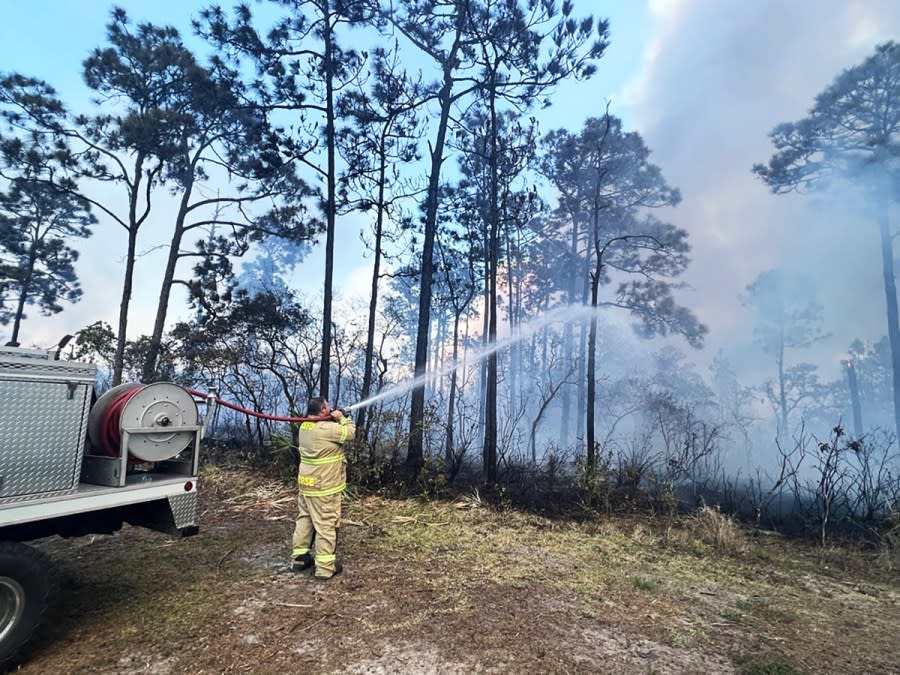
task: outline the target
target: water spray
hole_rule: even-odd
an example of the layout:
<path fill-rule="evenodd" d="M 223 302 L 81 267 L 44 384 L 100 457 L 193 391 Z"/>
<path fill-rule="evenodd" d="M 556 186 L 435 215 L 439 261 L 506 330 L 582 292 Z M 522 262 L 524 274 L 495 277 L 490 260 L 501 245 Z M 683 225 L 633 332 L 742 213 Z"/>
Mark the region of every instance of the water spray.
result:
<path fill-rule="evenodd" d="M 405 382 L 399 383 L 361 401 L 335 408 L 347 416 L 355 409 L 368 406 L 383 399 L 396 397 L 446 375 L 460 368 L 480 362 L 489 356 L 536 334 L 541 329 L 551 324 L 573 322 L 595 317 L 601 308 L 582 305 L 567 305 L 553 309 L 518 326 L 516 333 L 505 338 L 486 345 L 481 349 L 452 362 L 437 370 L 424 373 Z M 321 421 L 331 419 L 330 416 L 320 417 L 302 417 L 270 415 L 247 409 L 218 399 L 218 403 L 226 407 L 248 415 L 273 421 L 281 421 L 291 423 L 301 423 L 307 421 Z M 187 390 L 193 395 L 203 397 L 209 395 L 193 390 Z"/>
<path fill-rule="evenodd" d="M 601 308 L 587 305 L 565 305 L 549 311 L 519 326 L 515 334 L 489 344 L 437 370 L 424 373 L 405 382 L 394 385 L 364 400 L 342 407 L 347 411 L 366 406 L 384 399 L 395 397 L 422 386 L 467 365 L 472 365 L 503 349 L 532 336 L 547 325 L 579 321 L 596 316 Z"/>

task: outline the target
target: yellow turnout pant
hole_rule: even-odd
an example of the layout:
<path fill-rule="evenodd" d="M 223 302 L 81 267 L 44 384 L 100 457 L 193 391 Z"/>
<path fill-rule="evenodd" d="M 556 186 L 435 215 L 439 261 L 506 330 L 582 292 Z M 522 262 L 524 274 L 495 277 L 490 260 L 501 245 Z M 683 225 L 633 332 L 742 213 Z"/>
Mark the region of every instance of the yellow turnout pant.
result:
<path fill-rule="evenodd" d="M 329 577 L 335 573 L 337 530 L 340 526 L 341 510 L 341 494 L 316 497 L 303 495 L 301 491 L 298 498 L 298 516 L 295 522 L 292 556 L 296 557 L 310 552 L 315 539 L 315 575 Z"/>

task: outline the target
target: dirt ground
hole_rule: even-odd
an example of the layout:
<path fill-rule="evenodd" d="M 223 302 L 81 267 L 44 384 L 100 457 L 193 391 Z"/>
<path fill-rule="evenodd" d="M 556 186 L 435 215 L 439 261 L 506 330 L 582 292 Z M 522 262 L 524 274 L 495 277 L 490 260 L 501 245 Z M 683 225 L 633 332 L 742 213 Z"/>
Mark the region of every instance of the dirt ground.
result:
<path fill-rule="evenodd" d="M 480 504 L 476 496 L 452 503 L 365 497 L 347 501 L 339 551 L 346 571 L 326 583 L 287 571 L 287 555 L 295 505 L 293 486 L 235 471 L 207 469 L 202 484 L 201 534 L 184 540 L 128 526 L 116 535 L 45 541 L 38 545 L 59 564 L 62 586 L 59 602 L 24 655 L 22 674 L 72 673 L 161 674 L 322 672 L 329 673 L 900 673 L 900 653 L 896 640 L 900 623 L 900 577 L 883 557 L 837 549 L 823 550 L 774 536 L 744 536 L 727 551 L 704 542 L 702 534 L 675 522 L 665 527 L 635 518 L 599 519 L 575 524 L 510 510 L 497 511 Z"/>

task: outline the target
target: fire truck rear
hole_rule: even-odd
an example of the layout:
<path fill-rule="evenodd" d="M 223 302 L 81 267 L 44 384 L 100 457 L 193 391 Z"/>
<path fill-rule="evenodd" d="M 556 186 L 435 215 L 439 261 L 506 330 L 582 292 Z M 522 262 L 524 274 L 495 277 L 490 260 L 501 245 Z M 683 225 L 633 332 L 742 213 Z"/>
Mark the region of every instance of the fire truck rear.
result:
<path fill-rule="evenodd" d="M 194 396 L 180 386 L 166 382 L 120 385 L 97 397 L 94 390 L 97 368 L 93 364 L 59 360 L 59 351 L 0 347 L 0 666 L 8 664 L 34 632 L 56 590 L 50 560 L 26 542 L 55 535 L 67 537 L 114 532 L 127 523 L 184 536 L 198 532 L 197 482 L 200 441 L 216 406 L 213 394 L 207 398 L 205 416 L 201 419 Z"/>

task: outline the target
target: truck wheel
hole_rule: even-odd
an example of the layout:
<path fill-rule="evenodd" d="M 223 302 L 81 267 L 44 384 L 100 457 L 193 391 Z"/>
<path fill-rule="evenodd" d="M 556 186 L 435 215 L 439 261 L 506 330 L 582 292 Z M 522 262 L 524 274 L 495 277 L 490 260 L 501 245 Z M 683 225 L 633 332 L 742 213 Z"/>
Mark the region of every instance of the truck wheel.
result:
<path fill-rule="evenodd" d="M 35 549 L 17 542 L 0 542 L 0 669 L 9 666 L 25 643 L 30 639 L 46 611 L 54 586 L 50 569 L 50 561 L 41 553 Z"/>

